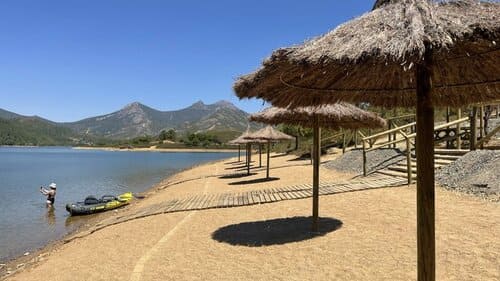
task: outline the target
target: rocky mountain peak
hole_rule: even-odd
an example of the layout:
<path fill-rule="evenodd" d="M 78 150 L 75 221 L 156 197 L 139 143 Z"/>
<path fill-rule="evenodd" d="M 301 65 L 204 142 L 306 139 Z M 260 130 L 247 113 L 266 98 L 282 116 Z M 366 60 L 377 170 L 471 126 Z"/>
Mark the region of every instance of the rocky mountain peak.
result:
<path fill-rule="evenodd" d="M 197 109 L 202 109 L 206 107 L 206 106 L 203 101 L 200 100 L 196 102 L 191 105 L 190 108 Z"/>

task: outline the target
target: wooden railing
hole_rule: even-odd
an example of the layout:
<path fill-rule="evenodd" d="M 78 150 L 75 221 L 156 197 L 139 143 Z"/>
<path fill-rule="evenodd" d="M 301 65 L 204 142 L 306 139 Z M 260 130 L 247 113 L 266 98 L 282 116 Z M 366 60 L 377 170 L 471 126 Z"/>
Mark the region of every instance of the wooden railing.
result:
<path fill-rule="evenodd" d="M 411 158 L 411 151 L 415 148 L 415 144 L 414 140 L 416 136 L 413 128 L 417 123 L 413 122 L 408 124 L 394 128 L 369 136 L 362 138 L 363 158 L 363 174 L 365 177 L 368 173 L 367 168 L 367 153 L 374 150 L 384 147 L 390 147 L 399 143 L 405 143 L 406 154 L 408 184 L 410 184 L 412 179 Z M 457 130 L 459 130 L 462 123 L 466 122 L 470 122 L 469 117 L 465 117 L 451 122 L 439 125 L 434 127 L 435 131 L 443 128 L 447 128 L 453 126 L 457 126 Z M 376 140 L 384 136 L 388 136 L 392 136 L 387 142 L 377 143 Z M 375 144 L 369 148 L 367 147 L 369 143 L 374 141 L 375 139 Z M 460 138 L 461 134 L 456 134 L 455 137 Z M 401 138 L 397 138 L 398 134 Z"/>

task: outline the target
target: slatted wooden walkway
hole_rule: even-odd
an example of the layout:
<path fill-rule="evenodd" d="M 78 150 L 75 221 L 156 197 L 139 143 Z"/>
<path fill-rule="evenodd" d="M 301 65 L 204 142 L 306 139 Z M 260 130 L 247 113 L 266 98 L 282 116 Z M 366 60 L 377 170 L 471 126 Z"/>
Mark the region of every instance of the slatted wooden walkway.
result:
<path fill-rule="evenodd" d="M 123 216 L 115 216 L 103 221 L 87 231 L 79 233 L 66 239 L 66 242 L 82 237 L 109 226 L 133 220 L 155 215 L 177 212 L 218 208 L 224 208 L 245 206 L 259 204 L 271 203 L 280 201 L 302 199 L 312 197 L 312 184 L 299 184 L 297 185 L 260 190 L 248 191 L 233 193 L 203 194 L 170 200 L 143 208 L 134 213 Z M 371 189 L 381 188 L 405 185 L 407 181 L 403 178 L 395 177 L 375 173 L 365 177 L 361 177 L 348 181 L 336 183 L 321 183 L 319 191 L 320 196 Z"/>

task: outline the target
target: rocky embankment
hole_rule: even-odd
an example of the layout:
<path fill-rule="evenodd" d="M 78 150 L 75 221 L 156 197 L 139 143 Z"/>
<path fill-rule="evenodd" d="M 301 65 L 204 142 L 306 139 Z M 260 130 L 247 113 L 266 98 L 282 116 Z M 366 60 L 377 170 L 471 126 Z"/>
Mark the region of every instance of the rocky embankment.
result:
<path fill-rule="evenodd" d="M 370 172 L 378 170 L 386 167 L 406 159 L 402 151 L 398 149 L 393 149 L 385 148 L 368 152 L 366 157 L 367 163 L 367 171 Z M 343 155 L 334 160 L 327 163 L 325 165 L 326 168 L 333 169 L 343 172 L 354 172 L 359 174 L 363 173 L 363 151 L 360 149 L 356 149 L 347 152 Z"/>
<path fill-rule="evenodd" d="M 494 201 L 500 201 L 500 151 L 496 150 L 479 150 L 470 152 L 459 159 L 437 171 L 436 176 L 436 180 L 439 184 L 448 189 L 467 193 L 482 197 Z"/>

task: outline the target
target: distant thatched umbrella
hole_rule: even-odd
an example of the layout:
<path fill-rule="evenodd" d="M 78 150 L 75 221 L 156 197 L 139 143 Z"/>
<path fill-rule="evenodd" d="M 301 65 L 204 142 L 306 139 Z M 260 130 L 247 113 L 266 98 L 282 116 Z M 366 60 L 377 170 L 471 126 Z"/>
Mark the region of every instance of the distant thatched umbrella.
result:
<path fill-rule="evenodd" d="M 248 141 L 244 139 L 244 138 L 250 134 L 250 130 L 249 126 L 247 126 L 247 130 L 241 135 L 234 139 L 228 142 L 228 144 L 233 145 L 238 145 L 238 161 L 240 161 L 240 156 L 241 152 L 240 147 L 242 144 L 245 144 L 247 148 L 247 154 L 248 152 Z M 248 162 L 248 155 L 246 155 L 245 158 L 246 158 L 246 162 Z"/>
<path fill-rule="evenodd" d="M 435 280 L 434 183 L 433 157 L 434 153 L 433 140 L 434 106 L 457 106 L 477 102 L 483 102 L 500 98 L 500 58 L 498 45 L 500 32 L 500 3 L 466 0 L 434 1 L 423 0 L 377 0 L 372 11 L 341 25 L 323 36 L 311 40 L 301 45 L 276 50 L 257 72 L 239 78 L 234 87 L 239 98 L 252 97 L 262 98 L 276 106 L 301 106 L 316 105 L 340 101 L 365 102 L 386 107 L 405 106 L 417 106 L 417 200 L 418 280 Z"/>
<path fill-rule="evenodd" d="M 273 141 L 285 140 L 289 140 L 294 139 L 293 137 L 281 132 L 276 130 L 271 126 L 266 126 L 266 127 L 255 132 L 245 138 L 254 141 L 263 141 L 267 142 L 267 161 L 266 178 L 269 178 L 270 150 L 270 143 Z"/>
<path fill-rule="evenodd" d="M 268 108 L 258 113 L 252 114 L 249 119 L 252 121 L 275 125 L 283 123 L 313 128 L 313 179 L 313 230 L 318 231 L 319 197 L 319 173 L 321 137 L 320 131 L 320 127 L 335 129 L 343 128 L 350 129 L 384 127 L 386 122 L 376 114 L 365 111 L 353 105 L 345 103 L 337 103 L 337 104 L 314 107 L 299 107 L 292 109 L 288 109 L 273 107 Z"/>
<path fill-rule="evenodd" d="M 247 127 L 247 130 L 241 135 L 235 139 L 228 142 L 230 144 L 234 145 L 238 145 L 239 149 L 238 153 L 238 161 L 240 161 L 240 145 L 245 145 L 246 147 L 246 158 L 247 174 L 250 174 L 251 152 L 251 146 L 254 142 L 259 144 L 259 153 L 260 155 L 261 148 L 261 144 L 266 142 L 265 141 L 259 140 L 254 140 L 247 138 L 252 134 L 250 131 L 249 127 Z M 259 163 L 261 163 L 261 160 L 259 160 Z"/>

